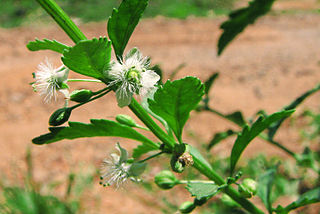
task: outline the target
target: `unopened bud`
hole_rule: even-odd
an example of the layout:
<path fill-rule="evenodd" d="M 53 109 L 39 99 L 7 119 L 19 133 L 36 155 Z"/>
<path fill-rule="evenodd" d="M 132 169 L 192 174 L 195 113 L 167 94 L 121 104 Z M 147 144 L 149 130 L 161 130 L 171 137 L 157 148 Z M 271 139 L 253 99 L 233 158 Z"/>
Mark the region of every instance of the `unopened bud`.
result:
<path fill-rule="evenodd" d="M 86 102 L 87 101 L 93 96 L 93 92 L 90 90 L 86 89 L 83 89 L 79 90 L 75 90 L 71 92 L 70 96 L 70 100 L 80 103 Z"/>
<path fill-rule="evenodd" d="M 115 119 L 121 124 L 126 125 L 132 127 L 136 127 L 137 125 L 135 121 L 129 116 L 128 115 L 118 114 Z"/>
<path fill-rule="evenodd" d="M 170 189 L 174 187 L 178 182 L 178 180 L 172 172 L 167 170 L 163 170 L 165 171 L 162 171 L 155 176 L 155 182 L 160 188 L 165 189 Z"/>
<path fill-rule="evenodd" d="M 69 118 L 71 114 L 72 109 L 64 107 L 57 110 L 50 116 L 49 121 L 49 125 L 54 126 L 58 126 L 66 122 Z"/>
<path fill-rule="evenodd" d="M 243 196 L 247 198 L 250 198 L 257 193 L 257 182 L 252 179 L 248 178 L 247 178 L 243 180 L 242 184 L 239 185 L 238 188 L 239 193 Z"/>
<path fill-rule="evenodd" d="M 195 208 L 196 207 L 193 202 L 187 201 L 183 203 L 179 206 L 179 211 L 182 213 L 191 213 Z"/>

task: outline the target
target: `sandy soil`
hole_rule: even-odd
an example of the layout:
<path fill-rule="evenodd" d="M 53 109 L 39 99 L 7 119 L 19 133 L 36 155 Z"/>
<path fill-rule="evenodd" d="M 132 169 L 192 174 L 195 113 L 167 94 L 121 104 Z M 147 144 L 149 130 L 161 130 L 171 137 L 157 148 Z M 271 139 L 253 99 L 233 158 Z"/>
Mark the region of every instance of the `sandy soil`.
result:
<path fill-rule="evenodd" d="M 138 27 L 128 45 L 128 49 L 135 46 L 139 47 L 144 55 L 152 56 L 152 62 L 160 64 L 168 78 L 169 73 L 182 63 L 187 65 L 178 73 L 177 78 L 189 75 L 197 76 L 204 81 L 214 72 L 220 71 L 220 76 L 211 92 L 212 106 L 225 113 L 241 109 L 247 118 L 263 108 L 270 113 L 276 111 L 307 90 L 319 83 L 320 75 L 319 69 L 320 61 L 320 15 L 310 15 L 267 16 L 259 20 L 258 24 L 251 26 L 227 48 L 221 57 L 216 56 L 216 44 L 220 31 L 218 27 L 223 19 L 202 19 L 170 20 L 159 18 L 152 20 L 143 20 Z M 116 141 L 120 141 L 126 148 L 132 148 L 136 142 L 113 138 L 86 139 L 71 141 L 65 141 L 45 146 L 35 146 L 29 141 L 34 137 L 47 132 L 47 122 L 50 115 L 55 109 L 64 105 L 62 100 L 49 104 L 44 104 L 41 98 L 33 92 L 29 83 L 33 81 L 31 73 L 35 71 L 37 65 L 47 57 L 58 66 L 61 62 L 58 54 L 47 51 L 31 53 L 25 47 L 28 41 L 41 38 L 55 39 L 69 45 L 73 44 L 60 29 L 53 25 L 45 27 L 41 26 L 25 27 L 8 30 L 0 29 L 0 73 L 2 77 L 0 81 L 0 165 L 1 173 L 10 177 L 25 170 L 24 159 L 26 148 L 31 145 L 35 161 L 35 177 L 39 182 L 64 181 L 68 171 L 79 169 L 79 163 L 82 167 L 94 165 L 98 168 L 102 159 L 112 150 Z M 139 192 L 137 185 L 124 190 L 104 189 L 95 184 L 92 191 L 95 198 L 86 199 L 89 206 L 95 207 L 91 213 L 159 213 L 154 207 L 161 206 L 149 194 Z M 199 147 L 202 142 L 208 142 L 215 131 L 222 131 L 233 125 L 213 115 L 206 113 L 193 113 L 191 120 L 186 126 L 184 139 Z M 132 115 L 126 108 L 120 109 L 116 107 L 114 96 L 111 94 L 74 112 L 71 118 L 72 121 L 88 122 L 89 118 L 105 118 L 112 119 L 118 112 Z M 302 143 L 295 129 L 285 124 L 277 138 L 294 151 L 301 151 Z M 286 156 L 283 152 L 263 142 L 255 141 L 248 148 L 244 155 L 256 155 L 259 151 L 275 155 Z M 106 35 L 106 25 L 101 23 L 80 26 L 88 38 Z M 319 110 L 320 93 L 318 93 L 307 100 L 298 110 L 297 114 L 307 107 Z M 233 140 L 231 139 L 211 151 L 215 155 L 224 156 L 229 155 Z M 182 202 L 188 197 L 178 191 L 175 201 Z M 150 171 L 149 179 L 161 169 L 155 168 Z M 73 89 L 84 88 L 86 84 L 75 84 Z"/>

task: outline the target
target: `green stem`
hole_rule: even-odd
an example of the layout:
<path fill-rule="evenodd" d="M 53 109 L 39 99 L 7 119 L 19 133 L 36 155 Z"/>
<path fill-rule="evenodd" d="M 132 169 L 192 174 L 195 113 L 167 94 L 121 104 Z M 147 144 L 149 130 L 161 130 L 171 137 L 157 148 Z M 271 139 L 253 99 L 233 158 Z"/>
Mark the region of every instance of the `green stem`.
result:
<path fill-rule="evenodd" d="M 71 82 L 91 82 L 100 83 L 104 83 L 100 80 L 94 79 L 69 79 L 66 81 Z"/>
<path fill-rule="evenodd" d="M 149 115 L 142 107 L 133 97 L 131 103 L 129 106 L 129 107 L 142 122 L 167 146 L 171 149 L 174 147 L 175 143 L 174 139 L 169 137 L 154 121 Z"/>
<path fill-rule="evenodd" d="M 272 140 L 269 140 L 266 135 L 262 134 L 260 134 L 259 137 L 264 140 L 276 146 L 284 151 L 288 154 L 294 157 L 295 159 L 296 155 L 296 154 L 290 150 L 288 148 L 277 142 Z"/>
<path fill-rule="evenodd" d="M 211 181 L 205 180 L 180 180 L 179 179 L 178 184 L 186 184 L 190 183 L 195 184 L 203 184 L 201 183 L 208 184 L 215 184 L 215 182 L 210 180 Z"/>
<path fill-rule="evenodd" d="M 142 163 L 156 157 L 164 153 L 165 152 L 160 151 L 162 152 L 159 152 L 146 158 L 137 162 Z"/>
<path fill-rule="evenodd" d="M 85 104 L 92 101 L 97 99 L 105 95 L 111 91 L 111 89 L 110 89 L 106 91 L 105 92 L 98 95 L 85 102 L 77 104 L 68 108 L 72 109 L 70 110 L 72 110 Z M 104 88 L 103 90 L 105 90 Z"/>

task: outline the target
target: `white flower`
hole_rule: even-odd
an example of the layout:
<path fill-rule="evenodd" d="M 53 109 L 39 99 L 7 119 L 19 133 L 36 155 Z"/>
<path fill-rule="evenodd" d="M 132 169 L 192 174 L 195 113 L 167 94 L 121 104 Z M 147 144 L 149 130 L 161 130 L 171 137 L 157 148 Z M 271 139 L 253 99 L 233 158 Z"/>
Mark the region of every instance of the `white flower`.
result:
<path fill-rule="evenodd" d="M 36 80 L 33 86 L 40 94 L 40 95 L 44 97 L 45 102 L 50 102 L 52 98 L 56 99 L 57 93 L 57 91 L 59 91 L 65 95 L 67 98 L 68 94 L 68 91 L 64 86 L 67 80 L 68 73 L 68 69 L 67 69 L 63 66 L 62 66 L 58 68 L 54 68 L 52 64 L 46 59 L 45 63 L 42 63 L 38 65 L 38 69 L 35 73 L 35 80 Z"/>
<path fill-rule="evenodd" d="M 100 184 L 104 185 L 105 186 L 109 186 L 114 184 L 118 187 L 126 181 L 129 177 L 129 171 L 131 164 L 127 164 L 127 157 L 128 155 L 126 150 L 122 149 L 118 143 L 117 144 L 116 148 L 120 153 L 120 157 L 119 155 L 114 153 L 110 155 L 112 159 L 105 159 L 103 160 L 100 173 L 101 173 L 100 180 Z"/>
<path fill-rule="evenodd" d="M 100 184 L 104 186 L 109 186 L 115 184 L 118 188 L 129 179 L 133 181 L 138 181 L 140 180 L 136 177 L 138 176 L 145 170 L 146 164 L 137 162 L 128 161 L 128 152 L 124 149 L 121 147 L 119 143 L 116 144 L 116 149 L 119 151 L 120 155 L 114 153 L 110 155 L 112 157 L 111 158 L 103 160 L 100 172 L 101 176 L 100 177 Z"/>
<path fill-rule="evenodd" d="M 138 94 L 144 97 L 150 90 L 154 88 L 155 84 L 159 81 L 160 78 L 158 74 L 151 70 L 147 70 L 150 64 L 149 58 L 143 57 L 137 48 L 132 48 L 125 57 L 125 60 L 120 62 L 114 62 L 112 63 L 110 71 L 108 71 L 108 77 L 112 80 L 109 85 L 110 86 L 116 85 L 118 87 L 116 91 L 116 96 L 118 103 L 119 107 L 123 107 L 129 105 L 131 101 L 133 94 Z"/>

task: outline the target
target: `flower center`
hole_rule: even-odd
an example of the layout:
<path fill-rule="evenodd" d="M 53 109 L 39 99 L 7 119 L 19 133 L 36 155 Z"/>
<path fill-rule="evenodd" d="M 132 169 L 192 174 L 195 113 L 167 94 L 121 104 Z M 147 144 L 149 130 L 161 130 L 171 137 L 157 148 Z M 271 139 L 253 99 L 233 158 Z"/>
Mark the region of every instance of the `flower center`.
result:
<path fill-rule="evenodd" d="M 130 82 L 138 84 L 140 83 L 141 76 L 139 71 L 134 68 L 136 67 L 131 67 L 133 68 L 130 68 L 126 74 L 126 79 Z"/>

